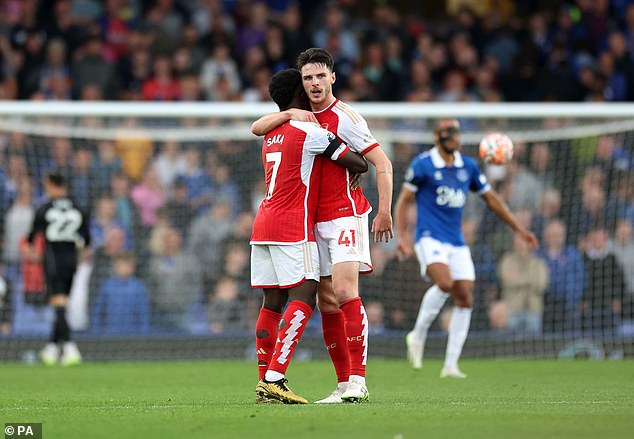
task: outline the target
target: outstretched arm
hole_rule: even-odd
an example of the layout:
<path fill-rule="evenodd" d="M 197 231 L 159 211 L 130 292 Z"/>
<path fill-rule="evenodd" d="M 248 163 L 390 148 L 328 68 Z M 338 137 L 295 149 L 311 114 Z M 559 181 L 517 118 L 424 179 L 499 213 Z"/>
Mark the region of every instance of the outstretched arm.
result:
<path fill-rule="evenodd" d="M 273 113 L 261 117 L 251 124 L 251 132 L 255 135 L 262 136 L 278 126 L 290 120 L 293 120 L 317 123 L 318 122 L 314 114 L 309 111 L 293 108 L 292 109 Z"/>
<path fill-rule="evenodd" d="M 540 244 L 534 234 L 521 225 L 517 220 L 506 204 L 498 194 L 492 189 L 483 194 L 482 197 L 489 209 L 491 209 L 495 214 L 512 228 L 512 230 L 519 234 L 524 241 L 530 246 L 531 250 L 535 250 Z"/>
<path fill-rule="evenodd" d="M 415 192 L 403 186 L 400 193 L 395 206 L 394 219 L 397 236 L 397 251 L 399 255 L 404 258 L 411 256 L 414 252 L 413 243 L 408 229 L 407 218 L 407 211 L 409 207 L 415 200 Z"/>
<path fill-rule="evenodd" d="M 393 231 L 391 210 L 393 187 L 393 172 L 391 162 L 385 153 L 379 146 L 366 153 L 364 157 L 375 166 L 376 170 L 377 186 L 379 197 L 379 206 L 377 215 L 373 221 L 371 230 L 375 236 L 375 242 L 383 241 L 388 242 L 393 236 Z"/>

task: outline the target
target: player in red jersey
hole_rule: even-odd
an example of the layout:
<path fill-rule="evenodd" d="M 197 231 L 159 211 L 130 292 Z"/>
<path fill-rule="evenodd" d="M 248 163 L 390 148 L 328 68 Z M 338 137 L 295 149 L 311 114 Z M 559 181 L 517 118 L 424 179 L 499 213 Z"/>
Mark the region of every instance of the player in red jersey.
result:
<path fill-rule="evenodd" d="M 286 385 L 285 373 L 293 353 L 313 310 L 320 272 L 317 246 L 313 232 L 316 212 L 320 167 L 315 165 L 317 155 L 321 155 L 356 172 L 366 172 L 367 164 L 363 158 L 349 152 L 347 146 L 329 132 L 310 122 L 289 121 L 266 133 L 262 148 L 262 155 L 268 192 L 255 217 L 252 234 L 251 277 L 253 288 L 264 288 L 264 301 L 256 327 L 256 343 L 260 380 L 256 388 L 256 402 L 281 402 L 293 404 L 308 403 L 305 399 L 293 393 Z M 282 110 L 308 103 L 298 70 L 288 69 L 274 75 L 269 86 L 270 95 Z M 290 297 L 290 303 L 282 315 L 283 308 Z"/>
<path fill-rule="evenodd" d="M 333 393 L 317 403 L 361 402 L 369 399 L 365 380 L 368 340 L 368 322 L 358 289 L 358 274 L 372 271 L 369 252 L 368 217 L 371 207 L 360 189 L 350 190 L 350 172 L 324 161 L 321 170 L 322 178 L 317 214 L 316 235 L 320 253 L 321 279 L 318 291 L 318 302 L 322 317 L 324 340 L 337 374 L 338 384 Z M 391 209 L 393 183 L 391 162 L 369 130 L 366 121 L 352 108 L 335 98 L 332 92 L 332 85 L 336 80 L 333 57 L 324 49 L 312 48 L 300 53 L 296 64 L 301 73 L 304 88 L 309 98 L 314 116 L 322 126 L 344 141 L 353 151 L 361 154 L 376 167 L 379 202 L 378 212 L 372 223 L 372 230 L 376 243 L 393 237 Z M 267 115 L 252 124 L 252 131 L 256 134 L 261 134 L 290 119 L 313 120 L 311 115 L 298 110 Z"/>

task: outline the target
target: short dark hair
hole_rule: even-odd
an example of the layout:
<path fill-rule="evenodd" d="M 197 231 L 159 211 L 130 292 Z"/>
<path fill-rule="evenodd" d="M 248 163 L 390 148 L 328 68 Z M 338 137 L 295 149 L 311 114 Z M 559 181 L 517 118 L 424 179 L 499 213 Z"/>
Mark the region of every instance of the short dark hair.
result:
<path fill-rule="evenodd" d="M 309 48 L 299 54 L 298 58 L 296 63 L 297 69 L 301 70 L 304 65 L 308 64 L 324 64 L 332 73 L 334 66 L 334 60 L 331 54 L 327 50 L 320 48 Z"/>
<path fill-rule="evenodd" d="M 46 175 L 46 179 L 48 183 L 54 186 L 62 188 L 66 187 L 66 179 L 61 173 L 57 172 L 50 172 Z"/>
<path fill-rule="evenodd" d="M 272 76 L 268 87 L 269 93 L 274 102 L 277 104 L 281 111 L 288 109 L 292 103 L 299 90 L 303 90 L 301 76 L 298 70 L 292 68 L 279 71 Z"/>

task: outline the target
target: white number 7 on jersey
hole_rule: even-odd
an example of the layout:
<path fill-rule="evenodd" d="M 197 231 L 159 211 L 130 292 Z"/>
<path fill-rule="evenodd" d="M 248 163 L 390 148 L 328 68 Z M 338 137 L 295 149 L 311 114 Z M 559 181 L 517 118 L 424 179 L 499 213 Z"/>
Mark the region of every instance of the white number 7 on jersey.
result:
<path fill-rule="evenodd" d="M 266 198 L 267 200 L 272 197 L 276 181 L 277 172 L 278 172 L 282 157 L 282 152 L 273 152 L 271 153 L 266 153 L 266 159 L 267 163 L 273 162 L 272 174 L 270 180 Z"/>

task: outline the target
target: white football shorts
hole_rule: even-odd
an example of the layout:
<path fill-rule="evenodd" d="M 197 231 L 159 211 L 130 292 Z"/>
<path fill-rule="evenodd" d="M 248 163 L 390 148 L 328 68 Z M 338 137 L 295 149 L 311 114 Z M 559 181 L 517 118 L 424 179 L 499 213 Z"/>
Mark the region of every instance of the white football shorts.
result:
<path fill-rule="evenodd" d="M 427 266 L 433 263 L 441 263 L 447 265 L 454 280 L 475 280 L 475 269 L 468 246 L 456 246 L 442 242 L 430 237 L 422 237 L 415 245 L 415 251 L 421 267 L 421 276 L 425 278 Z"/>
<path fill-rule="evenodd" d="M 320 281 L 320 272 L 318 251 L 316 242 L 309 242 L 301 244 L 285 245 L 265 245 L 251 244 L 251 283 L 253 288 L 291 288 L 299 285 L 307 279 Z"/>
<path fill-rule="evenodd" d="M 321 276 L 332 276 L 332 266 L 338 263 L 347 262 L 359 262 L 359 272 L 364 273 L 370 273 L 373 269 L 371 261 L 369 244 L 370 238 L 368 223 L 368 215 L 359 216 L 350 216 L 317 223 L 315 227 L 315 234 L 319 250 Z"/>

